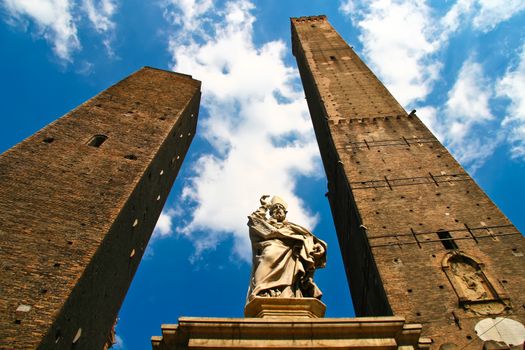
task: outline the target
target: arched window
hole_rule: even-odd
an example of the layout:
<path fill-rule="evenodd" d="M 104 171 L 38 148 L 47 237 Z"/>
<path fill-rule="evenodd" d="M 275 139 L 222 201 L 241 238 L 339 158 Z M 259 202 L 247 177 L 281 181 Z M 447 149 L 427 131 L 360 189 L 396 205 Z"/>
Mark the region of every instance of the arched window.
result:
<path fill-rule="evenodd" d="M 89 146 L 95 147 L 97 148 L 101 146 L 108 138 L 106 135 L 99 134 L 93 136 L 88 143 Z"/>

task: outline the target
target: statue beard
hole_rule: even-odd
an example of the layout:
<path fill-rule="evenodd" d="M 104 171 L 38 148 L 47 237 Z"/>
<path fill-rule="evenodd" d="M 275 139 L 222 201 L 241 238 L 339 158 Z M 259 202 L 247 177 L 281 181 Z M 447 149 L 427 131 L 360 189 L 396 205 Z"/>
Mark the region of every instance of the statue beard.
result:
<path fill-rule="evenodd" d="M 285 220 L 286 216 L 287 215 L 283 214 L 276 212 L 277 213 L 273 213 L 272 217 L 279 222 L 283 222 Z"/>

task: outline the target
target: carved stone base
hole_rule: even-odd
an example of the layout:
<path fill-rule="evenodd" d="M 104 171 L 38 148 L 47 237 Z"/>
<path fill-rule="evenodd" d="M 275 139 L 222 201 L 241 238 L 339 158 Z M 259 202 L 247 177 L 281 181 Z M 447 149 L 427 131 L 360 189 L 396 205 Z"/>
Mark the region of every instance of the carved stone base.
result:
<path fill-rule="evenodd" d="M 256 297 L 245 306 L 244 315 L 247 317 L 266 318 L 271 317 L 306 318 L 323 318 L 326 310 L 326 305 L 316 298 L 283 298 L 261 297 Z"/>

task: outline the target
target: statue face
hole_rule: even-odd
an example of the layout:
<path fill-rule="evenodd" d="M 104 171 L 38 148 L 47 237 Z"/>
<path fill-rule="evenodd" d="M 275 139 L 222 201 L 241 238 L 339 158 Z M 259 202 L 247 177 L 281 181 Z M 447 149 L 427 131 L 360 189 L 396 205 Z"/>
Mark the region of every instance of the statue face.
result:
<path fill-rule="evenodd" d="M 276 220 L 279 222 L 283 222 L 285 220 L 286 216 L 286 211 L 284 207 L 280 204 L 275 204 L 272 208 L 270 215 Z"/>

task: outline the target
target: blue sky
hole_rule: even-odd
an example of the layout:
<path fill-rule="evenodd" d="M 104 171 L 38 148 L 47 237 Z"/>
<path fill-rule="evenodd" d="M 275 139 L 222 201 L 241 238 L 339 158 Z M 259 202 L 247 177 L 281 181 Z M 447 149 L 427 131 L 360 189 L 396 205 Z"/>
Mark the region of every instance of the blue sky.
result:
<path fill-rule="evenodd" d="M 525 227 L 522 199 L 525 195 L 525 54 L 525 1 L 463 0 L 438 2 L 378 0 L 364 1 L 288 0 L 245 1 L 181 0 L 137 1 L 109 0 L 0 0 L 0 32 L 1 106 L 0 151 L 4 151 L 73 108 L 144 65 L 185 72 L 203 81 L 203 95 L 198 132 L 166 205 L 155 232 L 121 310 L 117 329 L 120 349 L 148 349 L 150 336 L 160 334 L 161 323 L 176 323 L 179 316 L 241 317 L 248 283 L 250 251 L 245 217 L 256 208 L 261 194 L 279 194 L 289 202 L 289 219 L 309 227 L 329 245 L 327 268 L 318 272 L 315 279 L 324 293 L 323 301 L 328 305 L 327 316 L 336 317 L 354 316 L 326 197 L 326 182 L 290 43 L 289 16 L 326 14 L 339 33 L 352 45 L 407 110 L 414 109 L 522 233 Z"/>

